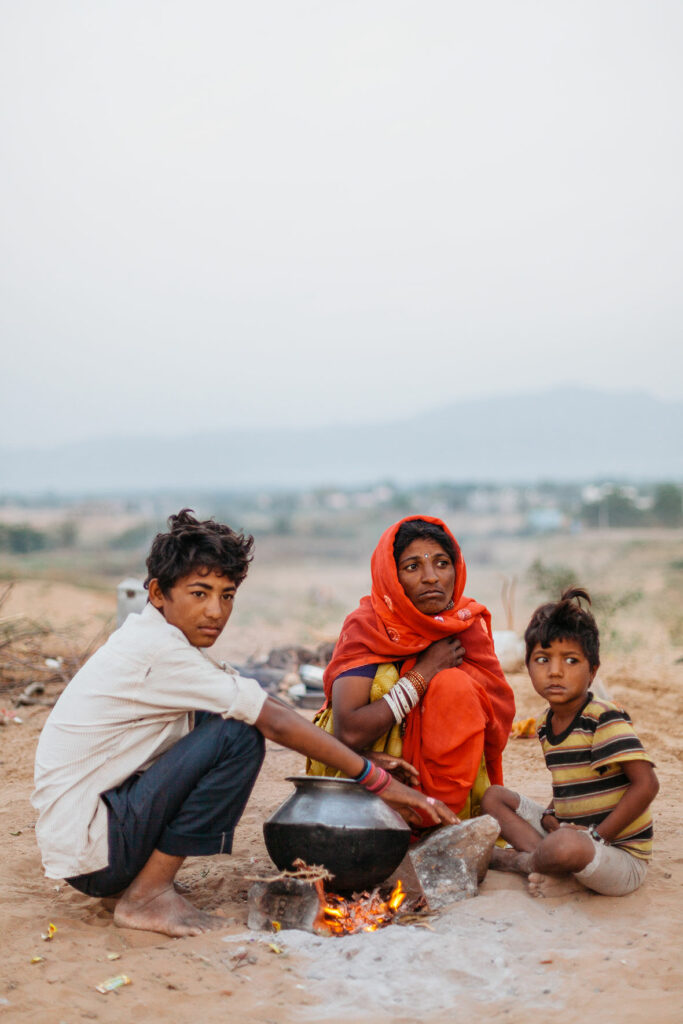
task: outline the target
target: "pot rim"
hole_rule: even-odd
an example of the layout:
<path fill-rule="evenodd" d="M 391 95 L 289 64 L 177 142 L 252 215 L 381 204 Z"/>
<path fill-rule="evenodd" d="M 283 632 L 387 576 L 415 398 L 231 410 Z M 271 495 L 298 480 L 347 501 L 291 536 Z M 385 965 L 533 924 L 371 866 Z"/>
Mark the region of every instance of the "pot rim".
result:
<path fill-rule="evenodd" d="M 344 777 L 317 776 L 303 774 L 294 776 L 287 776 L 285 781 L 290 781 L 296 784 L 301 782 L 314 783 L 321 783 L 334 786 L 341 783 L 346 784 L 350 783 L 358 785 L 355 779 Z"/>

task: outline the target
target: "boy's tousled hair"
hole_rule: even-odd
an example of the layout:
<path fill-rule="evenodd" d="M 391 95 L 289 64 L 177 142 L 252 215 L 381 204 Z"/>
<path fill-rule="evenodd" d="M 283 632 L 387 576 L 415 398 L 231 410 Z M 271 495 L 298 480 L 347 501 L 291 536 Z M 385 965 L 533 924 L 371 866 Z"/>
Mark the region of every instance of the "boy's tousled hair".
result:
<path fill-rule="evenodd" d="M 444 549 L 451 559 L 454 565 L 457 563 L 457 554 L 451 539 L 443 528 L 437 524 L 420 519 L 412 519 L 402 523 L 395 536 L 393 546 L 394 559 L 397 567 L 402 553 L 414 540 L 422 538 L 433 540 L 442 545 Z"/>
<path fill-rule="evenodd" d="M 599 632 L 597 624 L 589 609 L 582 607 L 581 600 L 591 604 L 590 596 L 586 590 L 573 586 L 563 592 L 558 602 L 548 603 L 540 606 L 534 611 L 524 636 L 526 647 L 526 663 L 528 667 L 532 652 L 537 645 L 547 649 L 555 640 L 575 640 L 580 644 L 591 668 L 595 669 L 600 665 L 599 652 Z"/>
<path fill-rule="evenodd" d="M 168 520 L 169 532 L 156 534 L 146 563 L 148 572 L 144 585 L 148 589 L 151 579 L 157 579 L 162 592 L 166 595 L 179 579 L 197 570 L 214 571 L 228 578 L 238 587 L 246 577 L 252 557 L 253 537 L 235 532 L 228 526 L 212 520 L 198 521 L 189 509 L 182 509 L 178 514 L 170 516 Z"/>

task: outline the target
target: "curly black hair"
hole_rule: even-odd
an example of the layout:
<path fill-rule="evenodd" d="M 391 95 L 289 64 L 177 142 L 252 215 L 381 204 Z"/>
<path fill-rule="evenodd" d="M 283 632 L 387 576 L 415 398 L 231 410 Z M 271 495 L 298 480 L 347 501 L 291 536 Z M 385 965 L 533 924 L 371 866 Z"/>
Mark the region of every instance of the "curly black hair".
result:
<path fill-rule="evenodd" d="M 395 535 L 393 547 L 394 558 L 397 568 L 400 558 L 404 551 L 414 540 L 422 538 L 433 540 L 442 545 L 455 566 L 457 562 L 456 550 L 449 536 L 443 528 L 437 524 L 420 519 L 413 519 L 402 523 Z"/>
<path fill-rule="evenodd" d="M 547 603 L 538 607 L 533 614 L 524 635 L 526 647 L 526 661 L 527 667 L 534 649 L 538 644 L 542 648 L 548 648 L 555 640 L 572 640 L 579 643 L 592 669 L 597 669 L 600 663 L 599 650 L 599 630 L 592 613 L 581 605 L 582 600 L 591 605 L 590 596 L 586 590 L 573 586 L 563 592 L 558 602 Z"/>
<path fill-rule="evenodd" d="M 144 585 L 148 589 L 151 579 L 157 579 L 162 591 L 166 596 L 178 580 L 197 570 L 213 571 L 227 577 L 238 587 L 246 577 L 253 556 L 252 552 L 254 541 L 252 536 L 236 532 L 229 527 L 212 519 L 203 521 L 197 520 L 190 509 L 184 509 L 168 518 L 169 533 L 158 533 L 153 542 L 146 563 L 148 572 Z"/>

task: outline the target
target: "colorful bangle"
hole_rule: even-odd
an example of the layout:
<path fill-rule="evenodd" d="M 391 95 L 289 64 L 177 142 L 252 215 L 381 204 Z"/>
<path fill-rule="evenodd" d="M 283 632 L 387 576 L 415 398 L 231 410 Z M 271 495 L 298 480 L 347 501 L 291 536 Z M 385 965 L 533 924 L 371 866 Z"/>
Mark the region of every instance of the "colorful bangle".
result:
<path fill-rule="evenodd" d="M 413 669 L 406 673 L 405 674 L 405 678 L 411 681 L 417 691 L 419 700 L 423 697 L 427 689 L 427 684 L 425 679 L 417 670 Z"/>
<path fill-rule="evenodd" d="M 353 781 L 358 783 L 362 783 L 367 777 L 370 773 L 372 769 L 373 765 L 371 761 L 367 757 L 364 761 L 364 767 L 359 776 L 353 777 Z"/>
<path fill-rule="evenodd" d="M 392 780 L 391 775 L 379 766 L 373 764 L 371 773 L 359 783 L 368 791 L 378 796 L 388 787 Z"/>

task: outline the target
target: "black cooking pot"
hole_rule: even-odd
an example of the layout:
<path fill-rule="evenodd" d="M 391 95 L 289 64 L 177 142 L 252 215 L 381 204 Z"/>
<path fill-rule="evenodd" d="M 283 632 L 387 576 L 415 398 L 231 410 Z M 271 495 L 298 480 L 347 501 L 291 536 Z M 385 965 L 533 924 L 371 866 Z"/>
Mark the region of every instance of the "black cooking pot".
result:
<path fill-rule="evenodd" d="M 265 845 L 273 861 L 280 870 L 292 869 L 294 860 L 300 858 L 310 865 L 322 865 L 335 876 L 326 886 L 338 892 L 347 893 L 371 889 L 389 877 L 406 854 L 410 840 L 410 828 L 397 813 L 378 797 L 368 792 L 352 780 L 314 776 L 298 776 L 287 779 L 295 784 L 295 791 L 264 824 Z"/>

